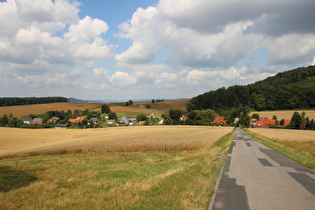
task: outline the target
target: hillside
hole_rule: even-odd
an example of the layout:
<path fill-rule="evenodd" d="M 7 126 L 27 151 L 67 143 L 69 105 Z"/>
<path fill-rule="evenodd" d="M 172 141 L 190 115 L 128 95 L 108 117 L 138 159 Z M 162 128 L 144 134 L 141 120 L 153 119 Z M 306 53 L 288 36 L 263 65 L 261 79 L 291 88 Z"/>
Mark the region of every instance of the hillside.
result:
<path fill-rule="evenodd" d="M 133 106 L 119 106 L 119 103 L 80 103 L 68 102 L 60 103 L 38 104 L 27 105 L 11 106 L 0 106 L 0 118 L 5 114 L 10 115 L 8 114 L 12 113 L 14 117 L 20 117 L 25 116 L 31 114 L 40 114 L 44 113 L 48 111 L 63 111 L 61 110 L 67 111 L 68 109 L 72 110 L 83 110 L 87 109 L 92 110 L 99 111 L 102 104 L 107 104 L 113 112 L 120 113 L 124 115 L 129 113 L 133 115 L 142 114 L 147 114 L 150 112 L 142 108 L 138 105 L 146 105 L 146 104 L 150 105 L 150 110 L 157 114 L 161 114 L 170 109 L 178 109 L 185 110 L 185 105 L 190 99 L 183 100 L 179 100 L 165 101 L 157 103 L 145 102 L 135 102 Z"/>
<path fill-rule="evenodd" d="M 192 98 L 187 107 L 189 110 L 212 109 L 216 110 L 225 109 L 229 109 L 234 107 L 247 106 L 258 111 L 265 110 L 278 110 L 301 109 L 315 108 L 315 66 L 310 66 L 279 73 L 274 76 L 252 84 L 241 86 L 237 85 L 226 88 L 224 87 L 214 91 L 207 92 Z"/>

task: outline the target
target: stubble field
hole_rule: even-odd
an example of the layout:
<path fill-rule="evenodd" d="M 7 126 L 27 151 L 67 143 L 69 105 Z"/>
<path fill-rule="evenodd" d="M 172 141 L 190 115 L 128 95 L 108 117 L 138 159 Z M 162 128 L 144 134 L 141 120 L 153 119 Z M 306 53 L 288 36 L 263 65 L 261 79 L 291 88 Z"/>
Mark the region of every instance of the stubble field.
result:
<path fill-rule="evenodd" d="M 213 190 L 233 137 L 231 132 L 234 128 L 220 127 L 176 126 L 155 126 L 153 127 L 133 127 L 98 129 L 74 130 L 12 130 L 5 128 L 8 132 L 1 130 L 0 144 L 2 149 L 1 154 L 16 154 L 15 146 L 21 145 L 18 152 L 32 151 L 31 156 L 17 156 L 0 160 L 0 209 L 158 209 L 205 209 L 209 203 Z"/>

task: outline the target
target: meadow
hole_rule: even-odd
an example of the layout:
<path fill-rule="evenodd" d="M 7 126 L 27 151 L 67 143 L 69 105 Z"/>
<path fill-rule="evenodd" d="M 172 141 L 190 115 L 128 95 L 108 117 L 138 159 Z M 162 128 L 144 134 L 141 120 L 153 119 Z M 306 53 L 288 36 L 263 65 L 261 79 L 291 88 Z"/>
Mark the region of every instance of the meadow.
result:
<path fill-rule="evenodd" d="M 250 135 L 259 141 L 270 147 L 275 150 L 293 159 L 310 168 L 315 169 L 315 131 L 311 130 L 301 130 L 279 129 L 273 129 L 253 128 L 247 129 Z"/>
<path fill-rule="evenodd" d="M 224 127 L 190 126 L 152 126 L 150 127 L 130 127 L 76 130 L 31 130 L 18 129 L 13 131 L 8 128 L 3 128 L 11 131 L 6 133 L 1 129 L 0 144 L 5 148 L 0 151 L 1 158 L 0 163 L 0 209 L 70 209 L 76 208 L 84 209 L 205 209 L 209 203 L 217 179 L 231 143 L 233 128 Z M 18 145 L 22 145 L 17 149 L 13 148 Z M 28 144 L 34 140 L 33 145 Z M 24 144 L 23 140 L 29 142 Z"/>

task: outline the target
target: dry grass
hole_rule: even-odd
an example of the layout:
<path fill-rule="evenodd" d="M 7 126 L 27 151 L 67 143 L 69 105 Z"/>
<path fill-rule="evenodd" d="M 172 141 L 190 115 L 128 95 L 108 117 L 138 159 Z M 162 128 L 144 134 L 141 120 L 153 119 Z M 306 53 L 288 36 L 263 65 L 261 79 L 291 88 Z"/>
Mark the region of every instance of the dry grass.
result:
<path fill-rule="evenodd" d="M 232 139 L 232 134 L 217 143 L 217 140 L 232 130 L 232 128 L 206 127 L 165 126 L 157 127 L 96 129 L 92 130 L 73 130 L 78 132 L 76 136 L 70 133 L 64 136 L 73 138 L 66 143 L 73 145 L 89 145 L 97 143 L 106 143 L 98 145 L 105 148 L 107 142 L 117 143 L 128 147 L 132 141 L 141 144 L 149 144 L 153 142 L 161 144 L 170 143 L 181 144 L 185 142 L 201 145 L 191 150 L 118 152 L 108 153 L 88 153 L 19 157 L 8 159 L 0 160 L 0 186 L 6 186 L 0 192 L 0 209 L 205 209 L 208 204 L 216 182 Z M 67 147 L 67 144 L 57 144 Z M 50 147 L 55 148 L 56 144 Z M 53 130 L 52 132 L 61 132 Z M 74 132 L 66 130 L 65 132 Z"/>
<path fill-rule="evenodd" d="M 285 111 L 278 110 L 280 111 L 270 111 L 252 112 L 251 111 L 250 116 L 255 113 L 259 114 L 260 118 L 268 117 L 266 118 L 271 119 L 272 119 L 273 116 L 276 115 L 278 120 L 280 121 L 282 119 L 291 119 L 294 112 L 299 112 L 300 114 L 304 111 L 305 111 L 306 115 L 306 117 L 308 117 L 315 120 L 315 110 L 283 110 Z"/>
<path fill-rule="evenodd" d="M 0 156 L 6 156 L 15 153 L 30 153 L 28 152 L 51 153 L 63 150 L 71 151 L 92 152 L 104 152 L 127 151 L 146 151 L 150 150 L 167 151 L 179 149 L 194 149 L 207 142 L 216 140 L 230 132 L 233 128 L 225 127 L 220 128 L 216 127 L 190 126 L 149 126 L 147 127 L 121 127 L 113 128 L 76 130 L 72 129 L 61 130 L 49 129 L 31 130 L 27 129 L 5 128 L 0 128 L 1 135 L 0 138 Z"/>
<path fill-rule="evenodd" d="M 87 109 L 91 110 L 95 108 L 99 107 L 103 104 L 101 103 L 74 103 L 67 102 L 63 103 L 59 103 L 39 104 L 30 105 L 10 106 L 0 107 L 0 114 L 1 118 L 4 114 L 10 115 L 8 114 L 12 113 L 14 117 L 20 117 L 25 116 L 31 114 L 40 114 L 44 113 L 48 111 L 63 111 L 61 110 L 67 111 L 68 109 L 73 110 L 83 110 Z"/>

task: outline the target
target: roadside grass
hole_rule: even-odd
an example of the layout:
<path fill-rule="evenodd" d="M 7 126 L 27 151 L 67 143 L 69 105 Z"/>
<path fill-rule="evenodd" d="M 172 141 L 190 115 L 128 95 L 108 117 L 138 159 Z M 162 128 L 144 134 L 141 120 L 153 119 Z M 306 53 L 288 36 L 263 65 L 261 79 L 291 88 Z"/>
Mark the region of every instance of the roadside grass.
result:
<path fill-rule="evenodd" d="M 106 209 L 205 209 L 208 205 L 233 137 L 233 131 L 218 141 L 210 141 L 207 145 L 189 150 L 157 151 L 142 151 L 95 153 L 69 153 L 62 155 L 48 155 L 21 157 L 0 160 L 0 187 L 6 186 L 6 190 L 0 190 L 0 209 Z M 16 185 L 12 182 L 8 183 L 8 172 L 25 181 Z"/>
<path fill-rule="evenodd" d="M 255 134 L 247 129 L 246 128 L 245 132 L 251 137 L 264 144 L 265 145 L 298 162 L 305 166 L 314 170 L 315 168 L 315 141 L 306 141 L 300 140 L 302 141 L 292 140 L 284 140 L 267 138 L 262 136 L 258 134 Z"/>

